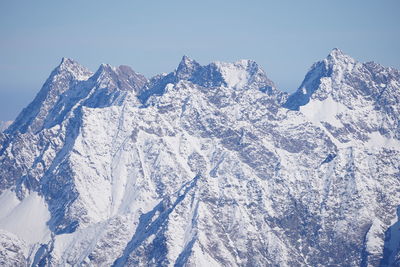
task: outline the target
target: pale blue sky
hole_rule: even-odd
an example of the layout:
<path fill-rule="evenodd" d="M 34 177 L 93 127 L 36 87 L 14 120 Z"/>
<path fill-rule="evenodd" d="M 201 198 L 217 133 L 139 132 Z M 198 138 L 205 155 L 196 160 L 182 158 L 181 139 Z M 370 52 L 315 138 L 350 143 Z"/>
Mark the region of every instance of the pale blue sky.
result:
<path fill-rule="evenodd" d="M 375 61 L 384 65 L 400 68 L 400 0 L 328 0 L 224 1 L 182 1 L 49 1 L 0 1 L 0 120 L 12 120 L 34 97 L 52 70 L 64 56 L 73 58 L 93 71 L 102 63 L 116 65 L 125 64 L 148 77 L 175 69 L 184 53 L 203 64 L 213 61 L 235 61 L 239 59 L 252 59 L 258 62 L 281 90 L 292 91 L 298 87 L 312 63 L 325 57 L 336 46 L 360 61 Z"/>

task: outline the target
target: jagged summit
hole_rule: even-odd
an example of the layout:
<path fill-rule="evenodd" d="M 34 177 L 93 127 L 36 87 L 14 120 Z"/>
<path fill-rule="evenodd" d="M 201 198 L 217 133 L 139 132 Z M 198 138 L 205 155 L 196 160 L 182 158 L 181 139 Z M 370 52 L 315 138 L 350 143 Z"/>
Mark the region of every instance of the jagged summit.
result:
<path fill-rule="evenodd" d="M 73 59 L 68 57 L 62 57 L 61 61 L 59 65 L 60 66 L 76 65 L 79 65 L 79 63 Z"/>
<path fill-rule="evenodd" d="M 108 90 L 117 90 L 138 92 L 144 86 L 147 81 L 146 77 L 140 74 L 135 72 L 131 67 L 125 65 L 121 65 L 117 67 L 114 67 L 108 64 L 101 64 L 99 68 L 93 76 L 92 80 L 96 80 L 98 87 L 108 88 Z"/>
<path fill-rule="evenodd" d="M 333 48 L 329 54 L 328 56 L 335 57 L 342 57 L 347 55 L 341 50 L 342 49 L 337 48 Z"/>
<path fill-rule="evenodd" d="M 204 66 L 202 66 L 194 60 L 184 55 L 177 69 L 177 79 L 186 79 L 200 85 L 208 87 L 213 86 L 226 86 L 235 89 L 242 89 L 253 86 L 258 86 L 262 83 L 268 83 L 268 85 L 275 87 L 272 81 L 269 80 L 264 70 L 253 60 L 242 59 L 232 63 L 226 62 L 216 61 Z"/>
<path fill-rule="evenodd" d="M 390 101 L 390 98 L 398 94 L 396 91 L 393 91 L 392 96 L 387 96 L 382 93 L 392 91 L 384 89 L 399 77 L 399 71 L 393 68 L 384 67 L 373 62 L 361 63 L 356 60 L 339 49 L 335 48 L 326 58 L 313 64 L 298 90 L 290 96 L 284 106 L 290 109 L 297 110 L 308 103 L 311 98 L 317 98 L 321 100 L 325 99 L 330 95 L 337 101 L 343 103 L 350 108 L 352 108 L 351 101 L 355 95 L 368 96 L 377 101 L 382 101 L 382 96 L 386 96 L 386 101 Z"/>
<path fill-rule="evenodd" d="M 353 58 L 350 56 L 346 54 L 341 50 L 337 48 L 334 48 L 330 53 L 325 60 L 326 60 L 327 64 L 332 66 L 332 68 L 339 68 L 344 66 L 344 65 L 348 66 L 349 65 L 353 65 L 357 63 L 357 61 Z"/>
<path fill-rule="evenodd" d="M 233 63 L 215 62 L 203 66 L 184 56 L 175 71 L 148 79 L 126 66 L 113 67 L 104 63 L 91 77 L 78 79 L 77 75 L 86 71 L 73 61 L 65 59 L 50 76 L 36 98 L 18 117 L 10 128 L 0 135 L 0 265 L 33 266 L 319 266 L 397 266 L 400 253 L 397 210 L 400 204 L 399 174 L 400 164 L 400 75 L 398 71 L 371 63 L 354 63 L 340 51 L 332 51 L 328 57 L 314 64 L 298 91 L 286 102 L 286 95 L 276 89 L 263 70 L 252 60 L 241 60 Z M 283 108 L 281 104 L 291 102 L 298 111 Z"/>
<path fill-rule="evenodd" d="M 143 104 L 153 95 L 162 95 L 165 91 L 166 84 L 175 84 L 182 80 L 189 81 L 197 85 L 208 88 L 221 86 L 240 91 L 241 90 L 255 89 L 263 92 L 267 92 L 271 95 L 279 95 L 284 94 L 277 90 L 275 85 L 267 76 L 265 72 L 255 61 L 249 60 L 241 60 L 231 63 L 215 61 L 203 66 L 187 56 L 183 56 L 176 70 L 166 75 L 159 75 L 150 79 L 149 83 L 145 86 L 139 95 L 139 98 Z"/>
<path fill-rule="evenodd" d="M 199 66 L 201 65 L 196 61 L 185 55 L 184 55 L 181 60 L 178 66 L 177 70 L 181 69 L 185 67 L 189 67 L 187 68 Z"/>
<path fill-rule="evenodd" d="M 300 106 L 306 105 L 309 101 L 311 96 L 319 89 L 321 84 L 321 80 L 326 77 L 330 77 L 332 81 L 336 85 L 340 83 L 346 74 L 350 74 L 354 68 L 358 61 L 347 55 L 341 50 L 335 47 L 328 55 L 326 58 L 313 64 L 312 66 L 306 75 L 302 83 L 295 93 L 290 96 L 284 106 L 290 109 L 299 110 Z"/>
<path fill-rule="evenodd" d="M 177 79 L 190 79 L 201 67 L 201 65 L 197 62 L 194 60 L 186 56 L 183 56 L 181 61 L 178 66 L 176 70 L 176 73 Z"/>
<path fill-rule="evenodd" d="M 336 48 L 326 58 L 314 64 L 311 68 L 298 90 L 291 95 L 283 106 L 289 109 L 300 110 L 315 122 L 329 125 L 331 131 L 343 140 L 347 140 L 363 138 L 368 139 L 367 135 L 361 135 L 359 131 L 372 132 L 378 132 L 384 134 L 386 138 L 400 139 L 400 123 L 395 118 L 400 117 L 400 110 L 397 106 L 400 95 L 398 88 L 400 77 L 400 72 L 392 68 L 387 68 L 373 62 L 361 63 Z M 350 119 L 350 110 L 356 110 L 360 115 L 355 118 Z M 377 123 L 375 117 L 381 117 L 383 112 L 387 118 Z M 357 124 L 357 129 L 349 126 Z"/>
<path fill-rule="evenodd" d="M 52 72 L 33 101 L 20 113 L 15 121 L 7 130 L 8 134 L 16 131 L 25 132 L 29 130 L 34 132 L 46 127 L 54 126 L 55 123 L 59 123 L 73 108 L 78 103 L 83 102 L 89 106 L 99 106 L 110 105 L 113 103 L 120 103 L 125 97 L 127 92 L 133 92 L 135 95 L 143 87 L 147 80 L 144 76 L 133 71 L 130 67 L 122 65 L 118 67 L 114 67 L 109 64 L 101 64 L 98 69 L 94 74 L 85 67 L 72 59 L 63 57 L 61 62 Z"/>
<path fill-rule="evenodd" d="M 62 57 L 61 61 L 59 65 L 60 66 L 64 66 L 76 64 L 76 62 L 71 58 L 66 57 Z"/>
<path fill-rule="evenodd" d="M 56 68 L 52 72 L 34 99 L 18 116 L 12 125 L 7 129 L 6 133 L 13 133 L 17 131 L 23 133 L 27 131 L 39 131 L 43 126 L 47 117 L 50 116 L 49 112 L 56 104 L 64 94 L 72 88 L 76 86 L 77 83 L 88 80 L 93 74 L 92 72 L 74 60 L 64 57 Z"/>
<path fill-rule="evenodd" d="M 65 72 L 73 76 L 74 79 L 79 80 L 86 80 L 91 76 L 94 74 L 85 67 L 81 65 L 76 61 L 70 58 L 63 57 L 60 63 L 55 69 L 53 72 L 55 75 L 65 73 Z"/>

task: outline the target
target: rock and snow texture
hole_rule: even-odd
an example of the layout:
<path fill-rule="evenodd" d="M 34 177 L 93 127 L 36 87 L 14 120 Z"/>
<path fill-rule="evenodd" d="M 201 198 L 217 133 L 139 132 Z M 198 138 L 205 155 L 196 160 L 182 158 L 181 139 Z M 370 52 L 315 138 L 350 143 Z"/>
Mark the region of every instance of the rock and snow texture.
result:
<path fill-rule="evenodd" d="M 0 264 L 7 266 L 78 266 L 286 266 L 395 266 L 400 260 L 398 208 L 400 204 L 400 71 L 373 63 L 359 63 L 336 48 L 326 59 L 314 64 L 298 91 L 290 96 L 278 90 L 254 61 L 243 60 L 232 63 L 215 62 L 204 66 L 185 56 L 175 71 L 147 79 L 126 66 L 114 67 L 103 64 L 94 74 L 71 59 L 64 59 L 52 73 L 34 100 L 0 136 Z"/>

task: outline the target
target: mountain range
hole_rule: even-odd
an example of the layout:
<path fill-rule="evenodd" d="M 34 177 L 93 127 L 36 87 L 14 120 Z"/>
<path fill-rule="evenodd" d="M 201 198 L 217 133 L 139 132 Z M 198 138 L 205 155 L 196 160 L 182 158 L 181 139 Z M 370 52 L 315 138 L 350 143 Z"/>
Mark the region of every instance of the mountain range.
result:
<path fill-rule="evenodd" d="M 114 67 L 103 63 L 95 73 L 66 57 L 52 72 L 35 98 L 0 135 L 0 266 L 321 266 L 400 266 L 400 71 L 373 62 L 361 63 L 337 49 L 333 49 L 326 58 L 312 65 L 299 88 L 292 94 L 280 91 L 256 62 L 244 59 L 233 63 L 214 62 L 204 66 L 184 55 L 175 71 L 147 79 L 127 66 Z"/>

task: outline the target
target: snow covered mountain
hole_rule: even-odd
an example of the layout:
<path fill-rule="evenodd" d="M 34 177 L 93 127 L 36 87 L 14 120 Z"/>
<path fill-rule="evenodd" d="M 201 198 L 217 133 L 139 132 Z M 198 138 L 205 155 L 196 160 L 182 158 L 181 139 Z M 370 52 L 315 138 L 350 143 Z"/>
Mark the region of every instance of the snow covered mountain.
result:
<path fill-rule="evenodd" d="M 126 66 L 114 67 L 102 64 L 94 74 L 71 59 L 64 59 L 52 73 L 34 100 L 0 136 L 0 264 L 6 266 L 124 266 L 395 266 L 400 264 L 399 226 L 400 184 L 400 71 L 373 63 L 360 63 L 335 48 L 327 58 L 313 65 L 299 89 L 290 96 L 278 90 L 262 69 L 253 61 L 243 60 L 233 63 L 216 62 L 203 66 L 185 55 L 175 71 L 148 79 Z"/>

